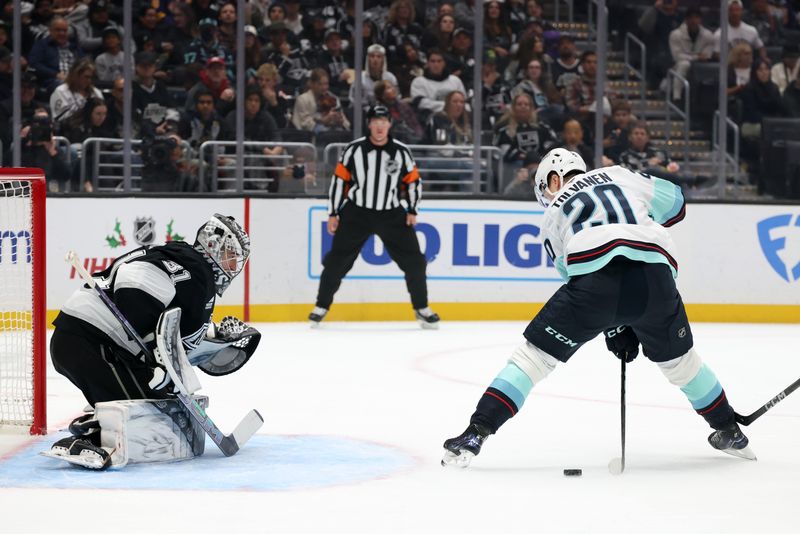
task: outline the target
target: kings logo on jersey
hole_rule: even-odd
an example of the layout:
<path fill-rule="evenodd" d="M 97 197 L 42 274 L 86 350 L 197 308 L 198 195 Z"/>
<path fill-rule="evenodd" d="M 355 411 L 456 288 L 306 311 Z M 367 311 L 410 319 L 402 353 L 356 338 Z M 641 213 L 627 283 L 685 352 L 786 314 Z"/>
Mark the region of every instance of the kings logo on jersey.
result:
<path fill-rule="evenodd" d="M 134 222 L 134 239 L 139 245 L 144 246 L 152 244 L 155 240 L 155 220 L 151 217 L 137 217 Z"/>
<path fill-rule="evenodd" d="M 800 279 L 800 214 L 783 214 L 764 219 L 757 224 L 757 229 L 760 245 L 765 257 L 774 271 L 787 282 L 793 282 Z"/>

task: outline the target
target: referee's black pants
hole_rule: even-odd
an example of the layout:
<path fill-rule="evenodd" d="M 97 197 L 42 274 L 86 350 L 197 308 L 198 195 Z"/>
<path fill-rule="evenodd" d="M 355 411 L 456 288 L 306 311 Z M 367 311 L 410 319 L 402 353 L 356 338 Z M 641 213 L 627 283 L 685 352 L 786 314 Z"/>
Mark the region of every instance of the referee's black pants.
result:
<path fill-rule="evenodd" d="M 426 260 L 420 249 L 414 228 L 406 225 L 406 212 L 403 208 L 381 211 L 362 208 L 348 202 L 341 210 L 338 229 L 334 235 L 331 248 L 322 261 L 324 268 L 321 276 L 316 305 L 325 309 L 329 309 L 342 280 L 352 267 L 363 245 L 371 235 L 376 234 L 382 241 L 390 257 L 404 273 L 413 308 L 418 309 L 428 306 L 426 278 Z"/>

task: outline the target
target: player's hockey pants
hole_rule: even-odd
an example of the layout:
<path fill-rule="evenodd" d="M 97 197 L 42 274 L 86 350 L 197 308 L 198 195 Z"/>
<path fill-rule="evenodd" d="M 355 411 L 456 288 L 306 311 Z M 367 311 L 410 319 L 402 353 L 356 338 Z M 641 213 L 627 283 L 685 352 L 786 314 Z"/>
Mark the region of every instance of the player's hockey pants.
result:
<path fill-rule="evenodd" d="M 153 370 L 120 348 L 78 335 L 62 329 L 56 328 L 51 339 L 50 347 L 52 360 L 56 371 L 65 376 L 82 391 L 88 402 L 93 406 L 98 402 L 132 399 L 163 398 L 165 393 L 151 390 L 147 385 L 153 376 Z"/>

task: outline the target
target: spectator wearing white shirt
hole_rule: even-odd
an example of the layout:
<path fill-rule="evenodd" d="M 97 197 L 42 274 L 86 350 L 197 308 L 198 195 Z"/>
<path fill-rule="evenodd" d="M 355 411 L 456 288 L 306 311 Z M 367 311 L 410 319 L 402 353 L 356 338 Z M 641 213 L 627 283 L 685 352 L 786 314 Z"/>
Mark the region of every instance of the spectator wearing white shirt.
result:
<path fill-rule="evenodd" d="M 103 95 L 94 85 L 94 78 L 96 71 L 95 65 L 90 58 L 82 58 L 72 65 L 63 84 L 59 85 L 52 94 L 50 100 L 50 106 L 54 124 L 58 127 L 59 123 L 73 114 L 82 110 L 87 100 L 93 97 L 103 101 Z"/>
<path fill-rule="evenodd" d="M 691 7 L 687 10 L 683 23 L 676 29 L 671 32 L 669 38 L 670 51 L 675 62 L 673 69 L 681 76 L 686 78 L 689 72 L 691 63 L 695 61 L 706 61 L 711 59 L 717 42 L 712 32 L 702 25 L 702 16 L 699 8 Z M 673 85 L 673 99 L 679 99 L 681 95 L 682 85 L 675 79 Z"/>
<path fill-rule="evenodd" d="M 780 63 L 776 63 L 771 69 L 771 81 L 776 84 L 782 95 L 785 90 L 798 76 L 798 71 L 800 71 L 800 61 L 797 59 L 800 58 L 800 47 L 796 44 L 789 44 L 784 45 Z"/>
<path fill-rule="evenodd" d="M 378 81 L 386 81 L 396 86 L 398 85 L 397 79 L 394 74 L 387 70 L 386 51 L 382 45 L 378 44 L 371 44 L 366 50 L 365 69 L 361 72 L 362 88 L 362 105 L 365 110 L 376 103 L 374 91 L 375 85 Z M 351 84 L 349 91 L 349 99 L 351 103 L 355 103 L 355 84 Z"/>
<path fill-rule="evenodd" d="M 442 51 L 434 49 L 429 52 L 427 64 L 423 75 L 417 77 L 411 82 L 410 95 L 412 99 L 412 104 L 417 111 L 419 117 L 426 121 L 433 114 L 444 110 L 446 96 L 454 91 L 466 94 L 462 81 L 457 76 L 447 73 L 445 58 Z"/>
<path fill-rule="evenodd" d="M 99 55 L 95 61 L 98 81 L 109 87 L 115 79 L 123 77 L 123 70 L 124 54 L 121 49 L 121 37 L 119 29 L 115 26 L 109 26 L 104 29 L 102 33 L 102 39 L 104 51 Z"/>
<path fill-rule="evenodd" d="M 741 0 L 728 0 L 728 31 L 727 36 L 729 48 L 741 42 L 744 42 L 750 45 L 754 52 L 757 50 L 763 60 L 768 60 L 767 52 L 756 28 L 742 21 L 743 9 Z M 717 41 L 715 48 L 715 53 L 719 55 L 720 49 L 721 29 L 717 29 L 714 36 Z"/>

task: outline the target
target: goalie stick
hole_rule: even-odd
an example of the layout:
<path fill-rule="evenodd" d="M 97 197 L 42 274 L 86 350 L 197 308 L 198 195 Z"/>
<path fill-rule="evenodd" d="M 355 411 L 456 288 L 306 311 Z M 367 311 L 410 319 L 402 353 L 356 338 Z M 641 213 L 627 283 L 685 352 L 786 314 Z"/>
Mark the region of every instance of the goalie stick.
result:
<path fill-rule="evenodd" d="M 219 448 L 225 456 L 233 456 L 244 444 L 263 425 L 263 417 L 254 409 L 249 412 L 229 435 L 224 434 L 196 401 L 179 389 L 176 396 L 184 405 L 192 418 L 196 420 Z M 66 259 L 75 269 L 90 288 L 94 289 L 102 301 L 119 322 L 123 329 L 147 356 L 153 358 L 152 352 L 113 302 L 98 285 L 82 264 L 74 250 L 67 253 Z M 173 310 L 169 310 L 166 316 L 167 322 L 159 321 L 159 328 L 165 329 L 175 325 L 175 314 L 169 315 Z M 175 371 L 171 363 L 165 366 L 176 385 L 184 387 L 181 377 L 173 375 Z M 176 320 L 180 321 L 180 312 L 178 311 Z"/>
<path fill-rule="evenodd" d="M 735 413 L 736 422 L 742 425 L 747 426 L 756 420 L 793 392 L 800 387 L 800 379 L 798 379 L 783 390 L 770 400 L 754 412 L 746 416 Z"/>

